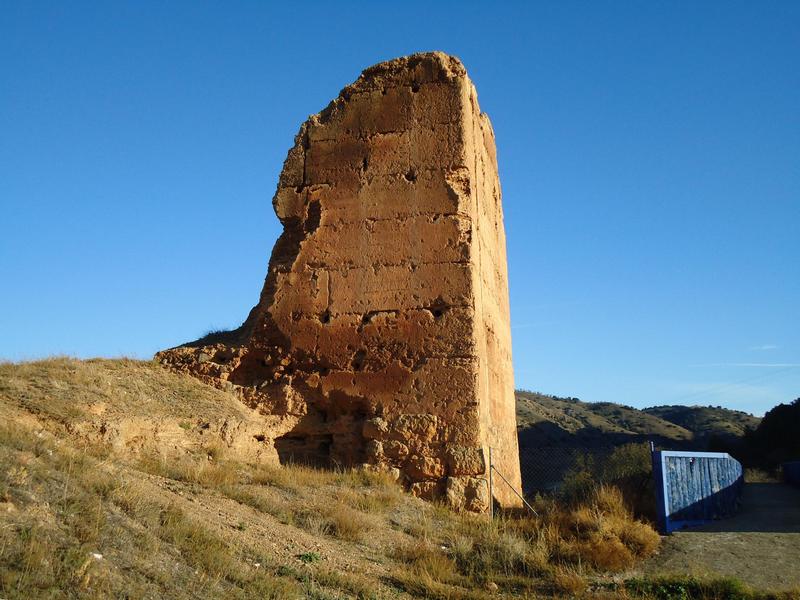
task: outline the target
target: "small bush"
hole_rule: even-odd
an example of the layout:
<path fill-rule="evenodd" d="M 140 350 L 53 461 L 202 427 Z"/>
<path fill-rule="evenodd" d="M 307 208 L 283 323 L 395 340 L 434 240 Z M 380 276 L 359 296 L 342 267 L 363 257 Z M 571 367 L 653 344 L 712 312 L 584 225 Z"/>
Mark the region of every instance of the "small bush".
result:
<path fill-rule="evenodd" d="M 301 554 L 297 555 L 297 558 L 302 562 L 308 564 L 317 562 L 321 559 L 320 555 L 316 552 L 306 552 Z"/>
<path fill-rule="evenodd" d="M 214 456 L 222 452 L 216 447 L 206 449 L 206 453 L 200 456 L 170 456 L 153 453 L 145 453 L 139 460 L 139 467 L 152 474 L 179 481 L 201 485 L 205 487 L 217 487 L 237 482 L 239 477 L 232 466 L 215 460 Z"/>
<path fill-rule="evenodd" d="M 371 524 L 366 516 L 353 508 L 339 502 L 324 512 L 332 524 L 332 528 L 331 535 L 343 539 L 351 541 L 361 541 L 364 536 L 371 528 Z"/>
<path fill-rule="evenodd" d="M 591 498 L 598 484 L 615 487 L 621 492 L 626 504 L 632 509 L 637 516 L 654 519 L 655 492 L 652 481 L 652 466 L 650 449 L 648 443 L 633 443 L 616 447 L 611 454 L 602 460 L 597 460 L 591 455 L 579 457 L 573 467 L 565 476 L 560 492 L 561 500 L 573 504 L 580 504 Z"/>
<path fill-rule="evenodd" d="M 746 468 L 744 472 L 744 481 L 748 483 L 777 483 L 781 481 L 781 479 L 776 471 L 772 470 L 756 468 Z"/>
<path fill-rule="evenodd" d="M 535 576 L 547 570 L 548 552 L 536 537 L 526 535 L 522 530 L 515 529 L 510 523 L 476 522 L 462 523 L 459 531 L 448 537 L 451 554 L 457 565 L 460 573 L 478 580 L 482 580 L 496 575 L 511 576 L 520 575 Z"/>
<path fill-rule="evenodd" d="M 653 553 L 660 543 L 660 536 L 652 527 L 634 518 L 631 512 L 626 506 L 621 493 L 617 488 L 610 486 L 598 486 L 590 496 L 587 505 L 574 508 L 559 519 L 569 534 L 565 535 L 560 544 L 560 554 L 565 558 L 572 561 L 579 559 L 600 570 L 616 572 L 632 566 L 637 560 L 645 558 Z"/>
<path fill-rule="evenodd" d="M 395 557 L 409 565 L 409 571 L 420 578 L 442 583 L 456 582 L 460 579 L 455 562 L 440 549 L 425 541 L 417 541 L 400 547 L 395 553 Z"/>
<path fill-rule="evenodd" d="M 588 584 L 585 579 L 575 570 L 571 568 L 558 567 L 554 570 L 552 578 L 555 591 L 561 594 L 565 594 L 571 596 L 581 595 L 586 589 Z"/>
<path fill-rule="evenodd" d="M 640 521 L 630 521 L 620 528 L 619 535 L 620 539 L 631 551 L 636 558 L 645 558 L 654 554 L 660 544 L 660 537 L 651 526 Z"/>

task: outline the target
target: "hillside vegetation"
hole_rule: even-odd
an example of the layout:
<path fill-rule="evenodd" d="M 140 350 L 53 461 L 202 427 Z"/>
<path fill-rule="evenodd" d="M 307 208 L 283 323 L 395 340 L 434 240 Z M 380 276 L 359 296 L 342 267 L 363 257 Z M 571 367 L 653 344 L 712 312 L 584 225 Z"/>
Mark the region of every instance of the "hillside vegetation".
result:
<path fill-rule="evenodd" d="M 755 466 L 772 470 L 776 469 L 782 462 L 800 460 L 800 437 L 798 433 L 800 429 L 800 397 L 789 403 L 777 405 L 767 412 L 756 428 L 748 432 L 735 450 L 743 455 L 748 466 Z"/>
<path fill-rule="evenodd" d="M 692 406 L 668 405 L 666 406 L 658 406 L 642 409 L 646 413 L 676 424 L 692 432 L 696 441 L 705 441 L 714 438 L 721 440 L 730 440 L 743 437 L 746 432 L 756 429 L 760 423 L 761 419 L 746 412 L 711 406 Z"/>
<path fill-rule="evenodd" d="M 517 418 L 521 445 L 536 447 L 558 446 L 599 447 L 631 442 L 652 441 L 661 447 L 705 449 L 711 439 L 731 440 L 742 437 L 748 429 L 756 428 L 760 419 L 746 413 L 717 407 L 679 406 L 660 406 L 641 410 L 620 404 L 583 402 L 575 398 L 563 398 L 526 391 L 517 391 Z"/>
<path fill-rule="evenodd" d="M 0 364 L 0 596 L 4 598 L 412 598 L 474 599 L 574 594 L 602 584 L 605 574 L 628 569 L 655 550 L 660 539 L 650 526 L 634 518 L 617 488 L 596 486 L 566 505 L 543 499 L 535 501 L 540 516 L 507 515 L 492 521 L 482 516 L 460 515 L 410 496 L 384 476 L 357 470 L 321 471 L 297 465 L 284 467 L 265 463 L 260 453 L 259 415 L 243 406 L 234 396 L 146 362 L 58 359 L 24 364 Z"/>
<path fill-rule="evenodd" d="M 798 598 L 797 594 L 771 595 L 754 592 L 731 580 L 647 579 L 625 576 L 656 551 L 661 539 L 648 524 L 635 518 L 622 488 L 593 484 L 576 486 L 571 497 L 532 498 L 537 513 L 502 514 L 497 518 L 456 513 L 407 495 L 398 484 L 379 474 L 356 470 L 322 471 L 299 465 L 278 466 L 264 461 L 263 416 L 241 404 L 235 396 L 143 361 L 54 359 L 22 364 L 0 363 L 0 599 L 38 598 L 174 598 L 377 599 L 430 598 L 445 600 L 587 596 L 603 598 L 728 598 L 732 589 L 740 599 Z M 611 419 L 574 410 L 562 422 L 571 428 L 582 419 L 608 429 L 632 431 Z M 530 404 L 531 418 L 547 404 Z"/>

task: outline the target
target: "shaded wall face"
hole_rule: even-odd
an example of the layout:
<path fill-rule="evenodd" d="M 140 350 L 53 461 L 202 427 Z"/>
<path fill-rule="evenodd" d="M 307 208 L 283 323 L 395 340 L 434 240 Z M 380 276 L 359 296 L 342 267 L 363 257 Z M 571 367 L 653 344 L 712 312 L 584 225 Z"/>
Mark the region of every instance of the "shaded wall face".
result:
<path fill-rule="evenodd" d="M 482 444 L 492 448 L 492 461 L 496 468 L 517 491 L 521 491 L 521 480 L 517 434 L 511 342 L 506 246 L 494 134 L 488 117 L 480 112 L 474 87 L 470 85 L 465 90 L 464 104 L 468 111 L 464 124 L 468 155 L 473 157 L 471 168 L 474 190 L 472 197 L 474 261 L 473 278 L 476 312 L 474 335 L 478 353 L 481 357 L 477 387 L 477 393 L 480 409 Z M 492 494 L 501 505 L 516 506 L 520 504 L 519 498 L 506 483 L 497 479 Z"/>

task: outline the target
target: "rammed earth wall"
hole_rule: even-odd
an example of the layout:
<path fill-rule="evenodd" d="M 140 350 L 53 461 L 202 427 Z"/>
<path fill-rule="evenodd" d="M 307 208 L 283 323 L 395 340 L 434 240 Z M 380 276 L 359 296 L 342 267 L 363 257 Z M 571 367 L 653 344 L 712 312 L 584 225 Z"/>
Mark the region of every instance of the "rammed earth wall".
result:
<path fill-rule="evenodd" d="M 322 112 L 309 118 L 301 127 L 281 173 L 273 206 L 285 229 L 274 247 L 260 300 L 242 327 L 157 354 L 163 364 L 235 392 L 265 415 L 264 443 L 274 448 L 276 459 L 328 464 L 365 465 L 395 473 L 417 496 L 446 499 L 455 507 L 480 512 L 488 510 L 487 449 L 492 446 L 496 466 L 513 485 L 520 487 L 512 368 L 505 239 L 493 132 L 488 118 L 479 109 L 475 89 L 459 60 L 441 53 L 425 53 L 390 61 L 368 68 Z M 499 504 L 516 505 L 516 499 L 504 484 L 494 490 Z"/>

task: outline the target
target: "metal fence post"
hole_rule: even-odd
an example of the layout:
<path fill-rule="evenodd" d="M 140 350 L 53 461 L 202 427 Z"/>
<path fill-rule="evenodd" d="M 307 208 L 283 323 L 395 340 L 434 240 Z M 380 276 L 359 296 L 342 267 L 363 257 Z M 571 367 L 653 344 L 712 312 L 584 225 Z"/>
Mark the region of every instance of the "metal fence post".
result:
<path fill-rule="evenodd" d="M 489 475 L 488 479 L 489 489 L 489 499 L 490 517 L 493 521 L 494 513 L 493 488 L 493 476 L 492 474 L 493 470 L 492 449 L 490 445 L 488 449 L 489 468 L 488 466 Z"/>

